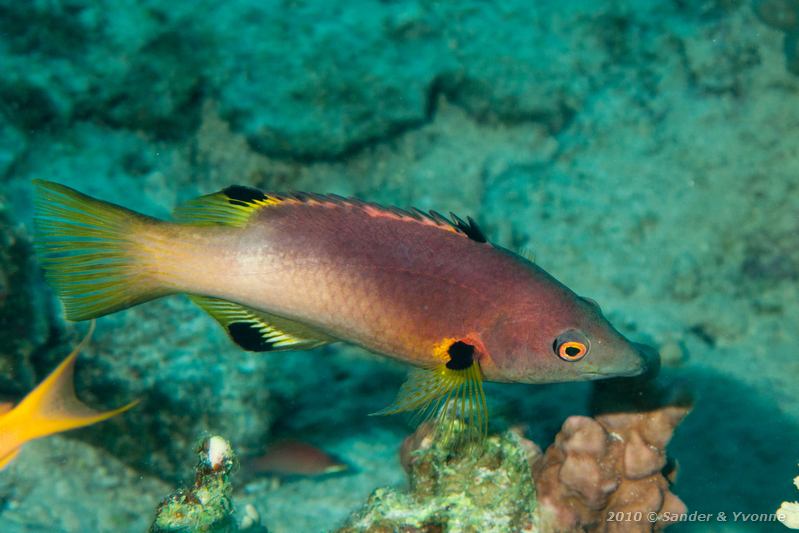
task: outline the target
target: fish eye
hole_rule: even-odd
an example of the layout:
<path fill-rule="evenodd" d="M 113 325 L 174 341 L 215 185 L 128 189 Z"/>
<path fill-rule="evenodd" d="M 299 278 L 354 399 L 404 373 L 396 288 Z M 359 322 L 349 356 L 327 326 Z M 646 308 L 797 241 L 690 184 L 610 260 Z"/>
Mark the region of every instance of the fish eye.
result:
<path fill-rule="evenodd" d="M 553 349 L 556 355 L 562 359 L 569 362 L 579 361 L 587 355 L 589 350 L 589 343 L 587 338 L 583 334 L 576 330 L 568 330 L 556 338 L 553 344 Z"/>

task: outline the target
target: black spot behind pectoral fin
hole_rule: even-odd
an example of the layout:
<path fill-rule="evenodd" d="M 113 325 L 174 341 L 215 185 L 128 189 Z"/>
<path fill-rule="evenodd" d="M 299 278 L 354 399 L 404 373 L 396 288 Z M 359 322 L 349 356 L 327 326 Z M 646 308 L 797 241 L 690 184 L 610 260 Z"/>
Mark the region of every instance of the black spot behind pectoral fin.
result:
<path fill-rule="evenodd" d="M 476 356 L 476 346 L 464 341 L 455 341 L 447 347 L 448 361 L 439 363 L 436 367 L 411 369 L 408 379 L 402 386 L 394 402 L 390 405 L 374 414 L 383 415 L 416 410 L 422 419 L 433 419 L 436 425 L 448 439 L 456 432 L 463 435 L 471 432 L 463 428 L 476 429 L 478 434 L 483 436 L 487 435 L 488 413 L 482 383 L 482 375 Z"/>
<path fill-rule="evenodd" d="M 475 348 L 473 345 L 460 341 L 455 341 L 448 349 L 448 354 L 450 358 L 445 364 L 446 367 L 451 370 L 464 370 L 470 367 L 474 364 L 474 356 Z"/>

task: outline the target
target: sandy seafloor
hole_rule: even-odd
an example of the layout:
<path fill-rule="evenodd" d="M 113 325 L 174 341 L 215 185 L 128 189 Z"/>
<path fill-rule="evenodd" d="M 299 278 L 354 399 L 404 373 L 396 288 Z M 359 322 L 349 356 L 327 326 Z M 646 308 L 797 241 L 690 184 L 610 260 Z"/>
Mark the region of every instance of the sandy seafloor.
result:
<path fill-rule="evenodd" d="M 205 2 L 199 7 L 154 3 L 73 2 L 0 3 L 0 174 L 6 251 L 30 238 L 31 178 L 49 178 L 159 217 L 180 201 L 236 183 L 276 190 L 331 192 L 386 203 L 476 216 L 492 241 L 508 248 L 533 250 L 537 263 L 582 295 L 596 299 L 614 323 L 632 339 L 653 344 L 664 353 L 663 383 L 691 392 L 696 405 L 668 448 L 680 467 L 675 491 L 692 511 L 727 513 L 728 521 L 674 526 L 669 531 L 778 531 L 780 524 L 734 522 L 732 512 L 772 513 L 783 500 L 798 497 L 790 482 L 799 471 L 799 78 L 787 70 L 783 34 L 757 20 L 748 2 L 729 0 L 503 3 L 501 8 L 475 1 L 449 6 L 419 0 L 325 4 L 309 2 Z M 404 378 L 403 366 L 340 344 L 314 353 L 244 354 L 184 299 L 173 297 L 99 320 L 95 340 L 77 366 L 78 393 L 90 404 L 108 407 L 139 396 L 142 406 L 109 423 L 31 443 L 0 477 L 0 529 L 4 533 L 36 531 L 144 531 L 158 501 L 191 475 L 193 444 L 205 433 L 225 434 L 242 453 L 256 451 L 278 437 L 302 438 L 333 452 L 354 466 L 350 473 L 321 479 L 257 480 L 237 490 L 235 505 L 253 504 L 272 533 L 335 529 L 377 487 L 405 483 L 396 450 L 411 428 L 403 418 L 366 417 L 388 403 Z M 33 262 L 24 259 L 4 264 L 0 393 L 16 399 L 38 382 L 77 340 L 85 326 L 66 323 Z M 566 416 L 588 412 L 589 384 L 547 386 L 488 386 L 494 430 L 523 422 L 534 440 L 546 447 Z"/>

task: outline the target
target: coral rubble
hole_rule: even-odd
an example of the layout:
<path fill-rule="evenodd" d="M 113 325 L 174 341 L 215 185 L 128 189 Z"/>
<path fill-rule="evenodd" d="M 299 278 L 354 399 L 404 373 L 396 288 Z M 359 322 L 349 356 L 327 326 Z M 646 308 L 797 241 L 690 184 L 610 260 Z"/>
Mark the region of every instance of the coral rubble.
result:
<path fill-rule="evenodd" d="M 685 407 L 668 406 L 648 412 L 603 414 L 593 418 L 574 416 L 567 419 L 552 445 L 534 468 L 543 531 L 647 531 L 663 529 L 687 510 L 682 501 L 669 490 L 669 481 L 663 473 L 668 464 L 664 450 L 674 430 L 689 410 Z"/>
<path fill-rule="evenodd" d="M 405 440 L 400 451 L 401 462 L 410 477 L 409 493 L 386 488 L 375 491 L 363 509 L 352 517 L 340 533 L 368 531 L 525 531 L 554 532 L 593 531 L 658 531 L 678 520 L 687 511 L 682 501 L 669 490 L 670 481 L 664 473 L 668 463 L 664 450 L 676 426 L 688 412 L 688 407 L 668 406 L 644 412 L 623 412 L 599 415 L 595 418 L 573 416 L 567 419 L 555 441 L 543 455 L 538 447 L 515 430 L 492 436 L 478 445 L 459 447 L 438 440 L 430 426 L 425 424 Z"/>
<path fill-rule="evenodd" d="M 799 0 L 755 0 L 753 4 L 753 10 L 760 20 L 769 26 L 785 33 L 784 40 L 785 57 L 787 70 L 794 74 L 799 75 L 799 47 L 796 43 L 799 39 Z"/>
<path fill-rule="evenodd" d="M 0 198 L 0 394 L 18 395 L 30 389 L 35 385 L 36 377 L 31 360 L 33 353 L 37 346 L 46 341 L 47 326 L 43 318 L 44 303 L 32 287 L 33 275 L 31 266 L 32 246 L 29 238 L 21 225 L 15 225 L 9 214 L 4 201 Z"/>
<path fill-rule="evenodd" d="M 424 424 L 404 442 L 402 454 L 403 464 L 408 472 L 411 489 L 407 492 L 391 489 L 378 489 L 370 497 L 363 509 L 353 515 L 339 533 L 411 531 L 536 531 L 535 516 L 535 491 L 530 465 L 540 454 L 540 450 L 513 431 L 489 437 L 479 446 L 467 443 L 453 448 L 446 443 L 434 438 L 431 426 Z"/>
<path fill-rule="evenodd" d="M 799 3 L 795 0 L 754 0 L 753 5 L 754 12 L 763 22 L 772 27 L 786 32 L 790 32 L 799 28 Z"/>
<path fill-rule="evenodd" d="M 241 531 L 234 516 L 234 507 L 231 499 L 232 489 L 230 477 L 237 462 L 230 444 L 220 436 L 213 436 L 204 440 L 198 451 L 199 460 L 197 465 L 194 485 L 190 489 L 181 488 L 162 501 L 157 510 L 155 519 L 150 529 L 151 533 L 232 533 Z M 250 513 L 245 513 L 248 531 L 266 531 L 258 527 Z"/>

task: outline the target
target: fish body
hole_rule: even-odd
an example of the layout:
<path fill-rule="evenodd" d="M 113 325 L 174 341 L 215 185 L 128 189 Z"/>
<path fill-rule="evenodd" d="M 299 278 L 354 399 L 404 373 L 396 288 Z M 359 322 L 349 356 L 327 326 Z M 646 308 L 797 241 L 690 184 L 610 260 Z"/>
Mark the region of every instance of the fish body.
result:
<path fill-rule="evenodd" d="M 647 358 L 608 323 L 595 303 L 580 297 L 529 260 L 488 242 L 473 220 L 396 209 L 334 196 L 301 194 L 279 195 L 237 186 L 192 201 L 176 209 L 174 222 L 159 221 L 86 196 L 59 184 L 37 182 L 37 246 L 48 278 L 64 301 L 68 319 L 88 319 L 168 294 L 186 293 L 221 324 L 240 346 L 255 351 L 311 347 L 341 339 L 425 370 L 400 394 L 406 399 L 392 407 L 398 411 L 422 406 L 410 397 L 447 399 L 445 392 L 482 381 L 538 383 L 635 375 L 647 368 Z M 480 405 L 482 388 L 467 400 Z"/>
<path fill-rule="evenodd" d="M 0 470 L 6 467 L 17 455 L 24 444 L 35 439 L 93 424 L 110 418 L 134 406 L 135 402 L 111 411 L 103 412 L 95 411 L 78 400 L 75 395 L 73 381 L 74 364 L 81 349 L 88 342 L 94 323 L 84 339 L 62 363 L 15 407 L 9 403 L 0 404 Z"/>
<path fill-rule="evenodd" d="M 243 468 L 251 475 L 260 475 L 269 474 L 281 476 L 317 476 L 342 472 L 348 469 L 348 465 L 340 461 L 323 450 L 303 441 L 287 440 L 273 444 L 264 454 L 246 461 Z"/>

